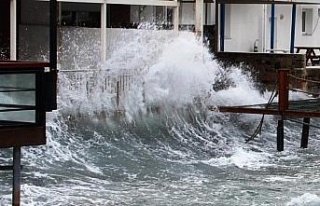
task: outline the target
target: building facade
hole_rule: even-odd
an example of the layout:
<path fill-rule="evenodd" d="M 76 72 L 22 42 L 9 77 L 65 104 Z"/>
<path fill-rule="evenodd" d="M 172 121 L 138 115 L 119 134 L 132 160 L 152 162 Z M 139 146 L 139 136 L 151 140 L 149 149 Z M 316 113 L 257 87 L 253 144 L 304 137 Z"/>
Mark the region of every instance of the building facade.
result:
<path fill-rule="evenodd" d="M 58 0 L 58 20 L 59 29 L 68 28 L 89 28 L 98 30 L 100 41 L 101 60 L 105 60 L 108 55 L 108 43 L 113 35 L 107 35 L 113 30 L 119 32 L 130 29 L 150 30 L 154 29 L 176 31 L 186 30 L 195 32 L 199 36 L 209 37 L 215 43 L 211 45 L 217 51 L 221 50 L 221 40 L 224 44 L 223 51 L 264 52 L 276 51 L 281 52 L 289 51 L 291 42 L 290 37 L 293 22 L 292 7 L 292 1 L 281 4 L 281 1 L 273 1 L 277 4 L 271 5 L 270 1 L 256 0 L 237 1 L 233 0 L 220 1 L 220 4 L 212 0 L 102 0 Z M 34 60 L 45 59 L 48 49 L 47 40 L 49 36 L 48 26 L 49 22 L 49 5 L 48 1 L 24 0 L 1 0 L 0 5 L 0 59 L 30 59 Z M 319 23 L 320 13 L 320 0 L 297 0 L 295 19 L 295 45 L 320 45 L 320 27 Z M 223 28 L 221 27 L 222 14 L 221 5 L 224 4 Z M 223 29 L 223 41 L 220 33 Z"/>

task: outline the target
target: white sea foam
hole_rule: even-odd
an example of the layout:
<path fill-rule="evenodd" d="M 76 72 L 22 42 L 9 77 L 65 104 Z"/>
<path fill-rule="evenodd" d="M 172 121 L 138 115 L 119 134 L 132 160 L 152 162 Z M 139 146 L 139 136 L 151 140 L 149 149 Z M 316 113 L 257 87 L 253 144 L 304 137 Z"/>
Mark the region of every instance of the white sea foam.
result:
<path fill-rule="evenodd" d="M 263 181 L 270 182 L 294 182 L 298 180 L 303 178 L 303 176 L 273 176 L 271 177 L 265 178 L 265 180 Z"/>
<path fill-rule="evenodd" d="M 263 152 L 259 152 L 249 151 L 241 147 L 238 147 L 230 156 L 226 156 L 218 158 L 214 158 L 203 162 L 213 166 L 228 166 L 233 165 L 240 168 L 244 169 L 255 170 L 265 167 L 271 166 L 273 165 L 270 160 L 270 159 L 272 155 Z"/>
<path fill-rule="evenodd" d="M 287 206 L 319 206 L 320 204 L 320 197 L 315 194 L 306 193 L 298 197 L 292 198 L 292 200 L 285 205 Z"/>

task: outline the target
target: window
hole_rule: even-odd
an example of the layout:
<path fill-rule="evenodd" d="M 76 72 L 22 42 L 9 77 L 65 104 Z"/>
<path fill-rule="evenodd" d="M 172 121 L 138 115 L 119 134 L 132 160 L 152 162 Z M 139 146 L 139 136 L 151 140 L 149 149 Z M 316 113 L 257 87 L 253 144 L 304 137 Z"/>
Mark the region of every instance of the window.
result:
<path fill-rule="evenodd" d="M 75 26 L 84 27 L 99 28 L 100 26 L 100 6 L 99 4 L 79 3 L 61 3 L 61 26 Z"/>
<path fill-rule="evenodd" d="M 311 9 L 304 9 L 302 10 L 301 19 L 301 30 L 303 34 L 308 35 L 312 35 L 313 31 L 312 32 L 313 28 L 313 10 Z"/>

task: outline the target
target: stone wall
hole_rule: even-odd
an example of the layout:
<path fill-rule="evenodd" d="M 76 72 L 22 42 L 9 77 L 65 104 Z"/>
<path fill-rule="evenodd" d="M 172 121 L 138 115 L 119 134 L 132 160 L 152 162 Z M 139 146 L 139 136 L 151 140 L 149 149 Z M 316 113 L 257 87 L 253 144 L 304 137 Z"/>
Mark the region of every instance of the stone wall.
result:
<path fill-rule="evenodd" d="M 222 66 L 226 68 L 233 66 L 241 67 L 251 72 L 253 77 L 257 82 L 261 83 L 262 89 L 267 88 L 271 88 L 272 85 L 274 85 L 277 79 L 277 69 L 291 69 L 291 73 L 300 77 L 305 77 L 305 54 L 275 53 L 262 53 L 254 52 L 250 53 L 242 52 L 219 52 L 215 54 L 215 56 Z M 300 83 L 295 81 L 291 84 L 299 84 L 298 86 L 300 87 Z"/>

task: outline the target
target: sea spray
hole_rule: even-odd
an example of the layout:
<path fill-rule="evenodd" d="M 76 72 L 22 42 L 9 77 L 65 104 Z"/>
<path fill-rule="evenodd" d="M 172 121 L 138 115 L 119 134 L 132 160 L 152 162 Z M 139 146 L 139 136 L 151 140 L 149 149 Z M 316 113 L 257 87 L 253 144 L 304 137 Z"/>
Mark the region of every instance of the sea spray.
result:
<path fill-rule="evenodd" d="M 24 177 L 22 188 L 22 202 L 27 205 L 141 205 L 281 205 L 289 202 L 294 194 L 285 188 L 297 188 L 294 181 L 277 182 L 267 181 L 276 176 L 295 176 L 314 175 L 315 183 L 304 177 L 297 190 L 305 192 L 318 186 L 316 180 L 320 178 L 300 159 L 285 157 L 295 155 L 297 151 L 280 155 L 275 152 L 274 146 L 275 128 L 272 117 L 266 119 L 267 130 L 263 130 L 261 136 L 263 140 L 259 139 L 249 144 L 244 144 L 244 137 L 254 130 L 261 116 L 251 115 L 226 114 L 208 111 L 207 105 L 231 105 L 260 103 L 268 100 L 268 94 L 262 95 L 255 87 L 249 75 L 244 73 L 240 68 L 222 69 L 203 45 L 192 33 L 179 33 L 179 35 L 157 31 L 148 32 L 139 30 L 134 31 L 115 29 L 110 32 L 117 40 L 108 43 L 110 49 L 105 63 L 101 64 L 97 54 L 99 38 L 89 38 L 87 42 L 81 40 L 89 34 L 98 34 L 97 30 L 83 29 L 68 30 L 68 49 L 73 59 L 69 61 L 66 56 L 65 62 L 72 62 L 70 66 L 60 63 L 58 110 L 48 114 L 47 121 L 47 142 L 45 146 L 23 148 Z M 116 88 L 124 74 L 130 74 L 130 84 L 118 98 Z M 119 109 L 123 110 L 125 115 L 118 119 L 111 118 L 114 111 Z M 4 193 L 0 200 L 9 205 L 10 196 Z M 314 167 L 317 167 L 316 160 L 319 155 L 318 150 L 313 150 Z M 7 153 L 0 151 L 0 159 L 8 163 Z M 290 135 L 293 139 L 299 130 L 295 126 Z M 302 155 L 302 160 L 311 159 L 306 150 Z M 9 178 L 0 179 L 2 186 Z M 224 87 L 215 88 L 217 82 Z M 291 142 L 285 145 L 292 150 Z M 6 187 L 1 186 L 1 191 L 5 191 Z M 319 137 L 315 136 L 311 141 L 315 141 Z"/>

